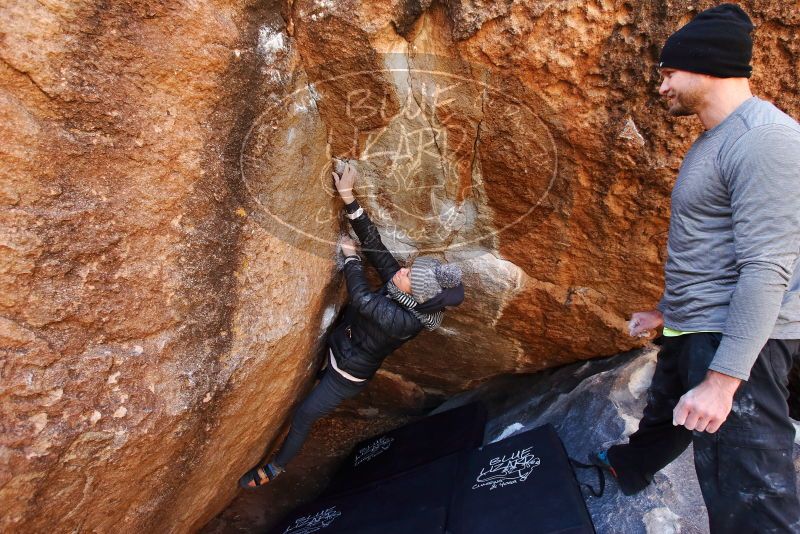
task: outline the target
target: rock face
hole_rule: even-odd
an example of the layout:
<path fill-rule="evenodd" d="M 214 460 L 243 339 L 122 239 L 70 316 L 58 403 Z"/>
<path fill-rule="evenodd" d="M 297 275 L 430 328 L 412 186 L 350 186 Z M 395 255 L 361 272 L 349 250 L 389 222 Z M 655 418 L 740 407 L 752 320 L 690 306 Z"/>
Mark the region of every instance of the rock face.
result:
<path fill-rule="evenodd" d="M 333 261 L 309 247 L 297 247 L 264 229 L 246 210 L 239 170 L 240 146 L 269 93 L 260 71 L 264 63 L 257 49 L 259 27 L 267 17 L 280 19 L 275 8 L 237 3 L 168 4 L 157 2 L 54 2 L 39 4 L 6 1 L 0 9 L 3 25 L 0 66 L 2 129 L 2 342 L 0 415 L 0 531 L 33 532 L 51 531 L 54 521 L 62 531 L 191 532 L 203 524 L 235 494 L 238 475 L 258 458 L 314 372 L 322 337 L 341 299 Z M 304 127 L 295 147 L 300 152 L 325 142 L 320 123 Z M 303 174 L 323 160 L 287 155 L 282 163 Z M 303 194 L 309 205 L 331 202 L 321 189 Z M 320 234 L 335 238 L 333 226 L 320 228 Z"/>
<path fill-rule="evenodd" d="M 293 403 L 310 387 L 329 327 L 346 298 L 333 256 L 339 230 L 344 227 L 330 181 L 331 156 L 355 159 L 361 175 L 356 192 L 399 258 L 430 253 L 463 265 L 468 301 L 435 333 L 424 333 L 393 356 L 354 414 L 362 419 L 348 439 L 368 430 L 388 405 L 394 417 L 417 412 L 498 374 L 527 372 L 635 347 L 621 330 L 630 311 L 652 307 L 660 295 L 670 187 L 682 156 L 699 127 L 692 120 L 671 120 L 658 100 L 653 62 L 663 38 L 710 1 L 661 4 L 638 1 L 350 1 L 318 0 L 227 2 L 8 0 L 1 5 L 0 60 L 0 195 L 2 226 L 0 285 L 0 531 L 35 532 L 50 529 L 55 519 L 64 531 L 192 532 L 201 527 L 235 496 L 235 480 L 278 440 Z M 745 2 L 757 25 L 754 89 L 796 117 L 800 114 L 798 12 L 789 2 Z"/>

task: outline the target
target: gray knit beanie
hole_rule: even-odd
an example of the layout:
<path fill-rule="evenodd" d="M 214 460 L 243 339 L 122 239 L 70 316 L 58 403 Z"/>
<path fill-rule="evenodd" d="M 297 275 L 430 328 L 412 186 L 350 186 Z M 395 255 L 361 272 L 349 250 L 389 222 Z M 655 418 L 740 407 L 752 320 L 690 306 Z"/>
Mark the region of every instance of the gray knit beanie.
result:
<path fill-rule="evenodd" d="M 412 295 L 417 302 L 422 303 L 437 295 L 444 289 L 455 287 L 461 283 L 462 273 L 460 268 L 454 264 L 443 264 L 433 256 L 422 256 L 415 259 L 410 270 L 411 291 Z"/>

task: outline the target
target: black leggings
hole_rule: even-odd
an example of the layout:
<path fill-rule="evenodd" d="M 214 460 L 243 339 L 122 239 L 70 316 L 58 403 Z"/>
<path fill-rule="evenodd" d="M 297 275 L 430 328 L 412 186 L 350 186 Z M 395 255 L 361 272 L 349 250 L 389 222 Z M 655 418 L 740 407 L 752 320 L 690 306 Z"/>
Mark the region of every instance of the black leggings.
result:
<path fill-rule="evenodd" d="M 314 422 L 334 410 L 343 400 L 355 396 L 366 387 L 368 381 L 356 382 L 347 379 L 341 375 L 328 365 L 324 372 L 320 381 L 294 413 L 289 432 L 278 453 L 272 463 L 279 467 L 284 468 L 300 450 L 308 435 Z"/>
<path fill-rule="evenodd" d="M 788 413 L 788 373 L 800 345 L 800 341 L 769 339 L 752 368 L 749 380 L 741 384 L 734 397 L 733 409 L 717 433 L 694 432 L 672 424 L 673 410 L 682 395 L 702 381 L 721 339 L 720 333 L 695 333 L 665 339 L 648 394 L 648 401 L 637 431 L 629 437 L 629 444 L 613 446 L 607 454 L 618 474 L 620 487 L 628 495 L 641 491 L 653 480 L 654 474 L 675 459 L 693 442 L 695 468 L 707 509 L 711 533 L 777 533 L 800 532 L 800 506 L 796 492 L 793 453 L 795 431 Z"/>

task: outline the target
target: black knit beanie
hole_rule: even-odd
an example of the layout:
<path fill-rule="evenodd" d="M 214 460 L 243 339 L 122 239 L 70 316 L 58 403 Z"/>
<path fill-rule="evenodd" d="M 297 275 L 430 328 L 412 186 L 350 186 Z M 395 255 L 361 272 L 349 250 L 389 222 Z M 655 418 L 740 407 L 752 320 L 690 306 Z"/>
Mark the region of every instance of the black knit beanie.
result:
<path fill-rule="evenodd" d="M 752 40 L 750 34 L 754 27 L 748 15 L 735 4 L 726 3 L 702 12 L 668 38 L 659 57 L 659 68 L 670 68 L 704 74 L 722 78 L 739 77 L 749 78 L 751 74 Z"/>

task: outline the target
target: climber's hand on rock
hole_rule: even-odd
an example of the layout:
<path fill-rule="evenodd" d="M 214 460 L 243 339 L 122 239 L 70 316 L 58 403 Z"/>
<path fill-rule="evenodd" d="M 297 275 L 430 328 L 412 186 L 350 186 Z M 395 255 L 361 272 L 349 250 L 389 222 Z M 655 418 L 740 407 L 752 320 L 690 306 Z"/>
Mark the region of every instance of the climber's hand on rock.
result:
<path fill-rule="evenodd" d="M 336 188 L 345 204 L 351 203 L 354 199 L 354 185 L 357 175 L 354 165 L 346 164 L 341 176 L 334 172 L 333 176 Z"/>
<path fill-rule="evenodd" d="M 725 421 L 731 410 L 734 395 L 742 380 L 715 371 L 709 370 L 703 382 L 682 396 L 673 411 L 673 424 L 677 426 L 683 426 L 690 430 L 695 430 L 701 432 L 715 433 Z"/>
<path fill-rule="evenodd" d="M 357 248 L 356 250 L 356 245 L 352 238 L 345 236 L 341 238 L 340 246 L 342 253 L 345 257 L 356 254 Z"/>
<path fill-rule="evenodd" d="M 651 311 L 637 312 L 633 314 L 629 323 L 628 322 L 629 335 L 633 337 L 649 337 L 652 331 L 656 331 L 664 325 L 662 312 L 655 310 Z"/>

